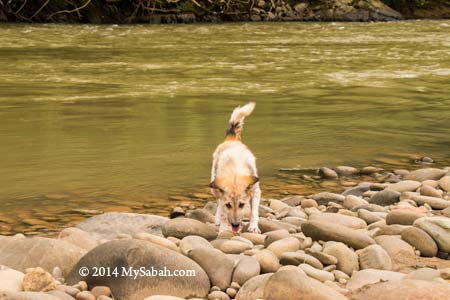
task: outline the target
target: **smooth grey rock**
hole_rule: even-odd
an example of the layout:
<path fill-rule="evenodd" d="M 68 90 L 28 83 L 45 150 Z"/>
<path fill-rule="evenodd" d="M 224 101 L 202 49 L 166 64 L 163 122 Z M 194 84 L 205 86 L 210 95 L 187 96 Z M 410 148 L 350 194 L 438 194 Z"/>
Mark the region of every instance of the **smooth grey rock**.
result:
<path fill-rule="evenodd" d="M 394 204 L 400 201 L 400 197 L 401 193 L 393 190 L 387 189 L 385 189 L 373 195 L 369 200 L 370 203 L 385 206 Z"/>
<path fill-rule="evenodd" d="M 369 204 L 365 199 L 352 195 L 347 195 L 343 203 L 343 206 L 348 209 L 352 209 L 358 206 Z"/>
<path fill-rule="evenodd" d="M 413 195 L 412 194 L 411 199 L 419 205 L 423 205 L 426 204 L 430 206 L 431 208 L 436 209 L 444 209 L 450 207 L 450 201 L 435 197 L 424 196 L 418 195 Z"/>
<path fill-rule="evenodd" d="M 438 247 L 435 241 L 426 232 L 421 229 L 417 227 L 410 227 L 402 230 L 401 235 L 402 239 L 411 245 L 416 249 L 420 251 L 421 256 L 432 257 L 436 256 L 438 251 Z"/>
<path fill-rule="evenodd" d="M 444 217 L 426 217 L 418 219 L 414 222 L 414 226 L 415 226 L 423 230 L 430 235 L 437 244 L 440 251 L 443 252 L 450 253 L 450 218 Z"/>
<path fill-rule="evenodd" d="M 140 240 L 131 239 L 127 240 L 118 240 L 107 242 L 93 249 L 82 257 L 66 278 L 68 284 L 73 285 L 82 280 L 86 281 L 89 286 L 107 286 L 111 288 L 112 293 L 116 299 L 129 300 L 142 299 L 149 295 L 171 295 L 184 298 L 191 297 L 205 298 L 208 293 L 210 286 L 210 281 L 206 272 L 197 263 L 181 254 L 158 245 Z M 137 270 L 143 266 L 149 269 L 153 266 L 154 270 L 167 270 L 173 273 L 176 270 L 195 270 L 195 280 L 188 276 L 139 276 L 135 278 L 131 276 L 94 276 L 92 271 L 86 278 L 79 275 L 80 268 L 84 267 L 91 271 L 95 267 L 99 268 L 103 267 L 113 269 L 117 267 L 119 270 L 133 268 Z M 215 254 L 213 262 L 221 261 Z M 201 249 L 194 249 L 190 253 Z M 208 259 L 205 254 L 204 259 Z"/>
<path fill-rule="evenodd" d="M 338 194 L 326 192 L 322 192 L 310 196 L 310 198 L 314 200 L 320 205 L 328 205 L 329 202 L 333 202 L 337 203 L 342 204 L 345 199 L 345 196 Z"/>
<path fill-rule="evenodd" d="M 314 256 L 310 255 L 300 252 L 285 252 L 281 255 L 280 259 L 280 263 L 283 265 L 293 265 L 297 266 L 300 264 L 305 263 L 310 265 L 318 269 L 322 269 L 323 267 L 322 263 L 316 258 Z"/>
<path fill-rule="evenodd" d="M 210 280 L 212 285 L 219 287 L 223 291 L 230 286 L 234 264 L 233 260 L 232 260 L 219 250 L 215 249 L 201 248 L 196 248 L 191 250 L 188 254 L 189 258 L 190 258 L 201 266 L 208 276 Z"/>
<path fill-rule="evenodd" d="M 343 226 L 355 229 L 363 229 L 367 227 L 367 225 L 365 221 L 359 218 L 351 216 L 341 214 L 337 213 L 316 213 L 318 214 L 313 214 L 309 216 L 309 221 L 328 222 L 343 225 Z"/>
<path fill-rule="evenodd" d="M 76 227 L 86 232 L 90 233 L 92 237 L 99 240 L 104 239 L 110 240 L 115 238 L 120 234 L 127 234 L 132 236 L 141 232 L 145 232 L 157 235 L 162 236 L 161 231 L 163 224 L 169 220 L 168 218 L 155 215 L 140 214 L 132 213 L 123 213 L 113 212 L 99 215 L 89 218 L 80 223 Z"/>
<path fill-rule="evenodd" d="M 337 179 L 338 177 L 338 176 L 337 172 L 331 169 L 326 167 L 323 167 L 318 170 L 318 175 L 325 179 Z"/>
<path fill-rule="evenodd" d="M 388 189 L 396 191 L 398 192 L 415 191 L 421 186 L 421 182 L 413 180 L 405 180 L 389 185 Z"/>
<path fill-rule="evenodd" d="M 338 270 L 342 271 L 350 276 L 355 271 L 359 270 L 359 265 L 358 258 L 357 254 L 353 251 L 346 245 L 340 242 L 327 242 L 325 244 L 323 252 L 330 255 L 336 257 L 338 261 L 336 266 Z"/>
<path fill-rule="evenodd" d="M 359 172 L 359 170 L 353 167 L 347 166 L 339 166 L 334 169 L 338 175 L 343 176 L 353 176 L 358 174 Z"/>
<path fill-rule="evenodd" d="M 372 244 L 375 244 L 374 240 L 366 234 L 356 230 L 337 224 L 326 222 L 313 221 L 309 221 L 301 225 L 302 230 L 305 235 L 310 237 L 314 240 L 335 241 L 342 242 L 356 249 L 364 248 Z"/>
<path fill-rule="evenodd" d="M 362 269 L 371 269 L 388 270 L 388 271 L 392 270 L 392 262 L 390 257 L 386 251 L 382 247 L 378 245 L 371 245 L 363 249 L 357 251 L 358 257 L 359 255 L 360 267 Z"/>
<path fill-rule="evenodd" d="M 41 237 L 23 238 L 17 239 L 13 237 L 4 236 L 0 236 L 0 265 L 5 265 L 13 269 L 23 272 L 28 268 L 41 267 L 46 270 L 52 270 L 58 266 L 62 271 L 63 275 L 66 275 L 76 263 L 87 251 L 74 245 L 61 240 Z"/>
<path fill-rule="evenodd" d="M 236 282 L 242 286 L 242 285 L 250 279 L 260 274 L 261 269 L 258 261 L 253 257 L 245 257 L 240 260 L 239 261 L 235 268 L 233 272 L 232 278 L 232 282 Z"/>

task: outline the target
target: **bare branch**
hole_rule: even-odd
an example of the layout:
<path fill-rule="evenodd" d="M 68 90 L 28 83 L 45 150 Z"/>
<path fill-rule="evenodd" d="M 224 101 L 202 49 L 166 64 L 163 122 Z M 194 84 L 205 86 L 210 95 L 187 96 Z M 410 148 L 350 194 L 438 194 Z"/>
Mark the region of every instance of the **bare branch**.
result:
<path fill-rule="evenodd" d="M 47 18 L 47 20 L 53 17 L 54 15 L 64 13 L 70 13 L 77 12 L 78 14 L 79 10 L 80 10 L 84 8 L 88 5 L 90 4 L 91 0 L 87 0 L 86 3 L 81 6 L 76 8 L 72 10 L 63 10 L 50 14 Z"/>
<path fill-rule="evenodd" d="M 50 1 L 51 0 L 47 0 L 36 12 L 32 15 L 30 19 L 32 19 L 39 14 L 42 10 Z"/>

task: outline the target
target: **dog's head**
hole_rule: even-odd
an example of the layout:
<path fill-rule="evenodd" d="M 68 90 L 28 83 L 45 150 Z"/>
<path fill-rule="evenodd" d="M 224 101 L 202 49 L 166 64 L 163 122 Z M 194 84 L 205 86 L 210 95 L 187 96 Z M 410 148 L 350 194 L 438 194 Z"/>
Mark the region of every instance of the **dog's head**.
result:
<path fill-rule="evenodd" d="M 248 175 L 250 176 L 239 176 L 231 178 L 226 176 L 217 178 L 209 184 L 209 186 L 216 198 L 221 199 L 222 211 L 226 212 L 228 223 L 231 225 L 233 232 L 239 232 L 243 218 L 245 205 L 250 202 L 254 192 L 253 186 L 259 181 L 259 177 Z"/>

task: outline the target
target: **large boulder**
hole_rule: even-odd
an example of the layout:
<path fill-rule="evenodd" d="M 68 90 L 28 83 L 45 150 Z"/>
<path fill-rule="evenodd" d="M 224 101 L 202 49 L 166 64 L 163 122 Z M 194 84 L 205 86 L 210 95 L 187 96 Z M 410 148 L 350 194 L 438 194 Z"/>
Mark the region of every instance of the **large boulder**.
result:
<path fill-rule="evenodd" d="M 386 251 L 382 247 L 378 245 L 371 245 L 363 249 L 357 251 L 357 255 L 358 253 L 360 264 L 360 269 L 370 269 L 391 270 L 392 268 L 392 262 L 390 257 Z"/>
<path fill-rule="evenodd" d="M 405 279 L 398 281 L 392 281 L 382 282 L 366 286 L 366 288 L 355 291 L 351 297 L 352 300 L 398 300 L 419 300 L 423 299 L 432 300 L 448 300 L 450 293 L 450 284 L 431 281 L 415 280 Z"/>
<path fill-rule="evenodd" d="M 303 223 L 301 227 L 303 232 L 306 236 L 310 237 L 314 240 L 331 241 L 335 241 L 342 242 L 356 249 L 364 248 L 372 244 L 375 244 L 375 241 L 367 234 L 354 229 L 349 228 L 345 226 L 333 223 L 320 221 L 309 221 L 304 223 Z"/>
<path fill-rule="evenodd" d="M 75 284 L 82 280 L 86 281 L 89 286 L 109 286 L 116 300 L 132 300 L 141 299 L 153 295 L 171 295 L 186 298 L 194 297 L 203 298 L 207 296 L 210 286 L 209 278 L 203 269 L 195 262 L 179 253 L 147 241 L 130 239 L 111 241 L 96 247 L 81 258 L 66 278 L 67 283 L 71 285 Z M 144 267 L 146 273 L 156 272 L 162 276 L 133 276 L 127 276 L 129 270 L 139 270 Z M 95 276 L 94 268 L 114 271 L 117 270 L 120 276 Z M 169 276 L 165 274 L 173 274 L 179 270 L 195 273 L 194 277 L 189 275 L 183 276 Z M 79 273 L 81 269 L 89 271 L 89 275 L 83 277 Z"/>
<path fill-rule="evenodd" d="M 181 239 L 187 236 L 194 235 L 200 236 L 208 240 L 214 240 L 217 236 L 217 231 L 213 225 L 208 225 L 199 221 L 193 219 L 185 218 L 176 218 L 170 220 L 163 225 L 162 230 L 163 235 L 166 237 L 172 236 Z"/>
<path fill-rule="evenodd" d="M 166 223 L 169 219 L 168 218 L 155 215 L 151 215 L 131 213 L 125 213 L 113 212 L 99 215 L 89 218 L 80 223 L 76 227 L 86 232 L 89 232 L 94 237 L 98 239 L 105 239 L 110 240 L 115 238 L 121 234 L 127 234 L 133 236 L 138 233 L 145 232 L 157 235 L 162 236 L 161 231 L 162 225 Z"/>
<path fill-rule="evenodd" d="M 448 253 L 450 252 L 450 218 L 444 217 L 426 217 L 418 219 L 414 222 L 414 226 L 418 227 L 426 232 L 434 239 L 437 244 L 440 251 Z"/>
<path fill-rule="evenodd" d="M 39 267 L 51 272 L 54 267 L 59 267 L 64 275 L 68 273 L 76 263 L 86 252 L 85 250 L 61 240 L 39 237 L 23 238 L 0 236 L 0 264 L 4 265 L 16 270 L 23 272 L 28 268 Z"/>
<path fill-rule="evenodd" d="M 315 279 L 308 277 L 300 268 L 292 266 L 283 267 L 269 278 L 265 286 L 263 299 L 266 300 L 348 300 L 347 298 L 328 286 Z"/>
<path fill-rule="evenodd" d="M 411 226 L 402 230 L 401 235 L 402 239 L 411 245 L 416 249 L 420 251 L 421 256 L 432 257 L 436 256 L 438 251 L 438 247 L 436 243 L 433 238 L 420 228 Z"/>
<path fill-rule="evenodd" d="M 408 225 L 412 225 L 416 219 L 426 216 L 426 214 L 418 211 L 407 209 L 396 209 L 389 212 L 386 217 L 386 224 L 389 225 L 393 224 Z"/>

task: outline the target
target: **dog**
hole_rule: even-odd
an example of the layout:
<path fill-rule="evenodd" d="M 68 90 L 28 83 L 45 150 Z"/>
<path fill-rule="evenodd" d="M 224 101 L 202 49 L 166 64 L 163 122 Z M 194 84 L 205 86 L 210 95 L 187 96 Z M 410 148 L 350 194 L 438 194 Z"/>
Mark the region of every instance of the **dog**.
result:
<path fill-rule="evenodd" d="M 251 114 L 255 106 L 255 102 L 251 102 L 243 106 L 235 108 L 230 119 L 225 141 L 218 146 L 213 154 L 210 188 L 212 193 L 217 200 L 217 211 L 215 217 L 216 225 L 219 225 L 219 232 L 230 230 L 236 234 L 242 231 L 242 224 L 245 205 L 250 204 L 251 212 L 250 222 L 247 230 L 248 232 L 261 233 L 258 226 L 259 212 L 258 214 L 261 193 L 256 165 L 256 158 L 248 148 L 241 141 L 241 135 L 244 123 L 244 119 Z"/>

